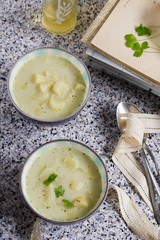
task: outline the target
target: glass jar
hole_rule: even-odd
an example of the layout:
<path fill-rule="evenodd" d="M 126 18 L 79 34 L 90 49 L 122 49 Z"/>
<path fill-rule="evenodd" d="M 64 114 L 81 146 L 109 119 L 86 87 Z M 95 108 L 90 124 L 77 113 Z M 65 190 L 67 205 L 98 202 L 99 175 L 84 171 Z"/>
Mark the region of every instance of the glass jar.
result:
<path fill-rule="evenodd" d="M 61 35 L 66 34 L 70 32 L 74 29 L 76 25 L 77 15 L 77 0 L 43 0 L 43 14 L 42 18 L 43 26 L 50 32 L 57 35 Z"/>

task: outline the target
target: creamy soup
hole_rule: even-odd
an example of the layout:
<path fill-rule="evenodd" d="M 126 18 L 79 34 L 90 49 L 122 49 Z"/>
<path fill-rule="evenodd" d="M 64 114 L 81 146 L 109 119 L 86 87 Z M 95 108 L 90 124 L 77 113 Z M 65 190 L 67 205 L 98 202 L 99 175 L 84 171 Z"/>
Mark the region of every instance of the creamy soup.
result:
<path fill-rule="evenodd" d="M 26 178 L 26 190 L 29 201 L 33 208 L 37 211 L 42 215 L 47 218 L 59 221 L 68 221 L 77 219 L 81 218 L 90 212 L 96 204 L 99 198 L 101 193 L 102 187 L 101 177 L 97 167 L 93 161 L 89 156 L 82 152 L 73 148 L 57 148 L 46 152 L 36 159 L 29 169 Z"/>
<path fill-rule="evenodd" d="M 65 117 L 75 112 L 79 107 L 82 103 L 84 99 L 86 87 L 82 76 L 80 72 L 72 63 L 65 59 L 55 56 L 49 55 L 47 56 L 41 56 L 33 59 L 24 64 L 17 74 L 14 80 L 13 91 L 14 96 L 17 104 L 21 110 L 29 115 L 40 119 L 47 120 L 57 120 Z"/>

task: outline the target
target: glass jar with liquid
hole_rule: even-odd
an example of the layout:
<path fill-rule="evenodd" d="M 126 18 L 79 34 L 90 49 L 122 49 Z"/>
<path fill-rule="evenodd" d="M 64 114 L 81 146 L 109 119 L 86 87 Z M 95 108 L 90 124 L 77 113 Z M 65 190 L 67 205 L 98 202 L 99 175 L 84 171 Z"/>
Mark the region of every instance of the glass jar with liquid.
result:
<path fill-rule="evenodd" d="M 77 15 L 77 0 L 43 0 L 43 14 L 42 18 L 43 26 L 50 32 L 57 35 L 62 35 L 66 34 L 70 32 L 74 29 L 76 25 Z"/>

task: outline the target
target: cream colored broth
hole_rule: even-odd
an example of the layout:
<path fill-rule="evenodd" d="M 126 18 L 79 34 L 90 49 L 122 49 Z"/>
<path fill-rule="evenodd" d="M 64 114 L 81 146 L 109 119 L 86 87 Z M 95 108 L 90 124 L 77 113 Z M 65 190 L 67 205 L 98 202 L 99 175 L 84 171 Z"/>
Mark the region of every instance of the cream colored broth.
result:
<path fill-rule="evenodd" d="M 85 95 L 85 91 L 86 87 L 82 76 L 80 72 L 72 63 L 65 59 L 49 55 L 47 56 L 41 56 L 33 59 L 24 64 L 17 74 L 14 80 L 13 92 L 17 104 L 23 111 L 31 116 L 42 119 L 47 120 L 55 120 L 63 118 L 75 112 L 82 103 Z"/>
<path fill-rule="evenodd" d="M 28 198 L 33 208 L 37 210 L 40 214 L 50 219 L 61 221 L 65 221 L 74 220 L 80 218 L 84 216 L 91 211 L 97 202 L 100 196 L 102 187 L 101 178 L 98 170 L 94 162 L 85 154 L 75 149 L 63 148 L 56 148 L 43 154 L 38 158 L 35 161 L 30 168 L 27 175 L 26 180 L 26 190 Z M 57 178 L 48 186 L 43 183 L 52 173 L 57 174 Z M 54 189 L 61 185 L 64 190 L 65 190 L 64 195 L 57 198 Z M 63 199 L 67 200 L 72 204 L 71 208 L 64 206 Z M 76 203 L 75 199 L 78 199 L 78 207 Z"/>

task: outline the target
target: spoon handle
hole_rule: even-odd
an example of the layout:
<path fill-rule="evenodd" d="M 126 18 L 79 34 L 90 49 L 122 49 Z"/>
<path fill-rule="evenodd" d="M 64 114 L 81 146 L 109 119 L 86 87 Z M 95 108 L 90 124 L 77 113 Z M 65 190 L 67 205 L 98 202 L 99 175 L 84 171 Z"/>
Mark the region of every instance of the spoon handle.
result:
<path fill-rule="evenodd" d="M 33 234 L 32 232 L 30 240 L 41 240 L 40 224 L 39 221 L 40 221 L 38 217 L 37 217 L 35 222 L 34 225 Z"/>
<path fill-rule="evenodd" d="M 148 152 L 152 159 L 155 165 L 156 170 L 159 176 L 160 174 L 160 164 L 155 158 L 152 152 L 144 140 L 143 145 L 144 149 Z"/>
<path fill-rule="evenodd" d="M 149 188 L 151 200 L 152 205 L 155 217 L 158 223 L 160 224 L 160 189 L 158 184 L 152 172 L 149 164 L 143 147 L 142 147 L 140 151 L 143 159 L 144 170 L 145 170 L 147 180 Z"/>

